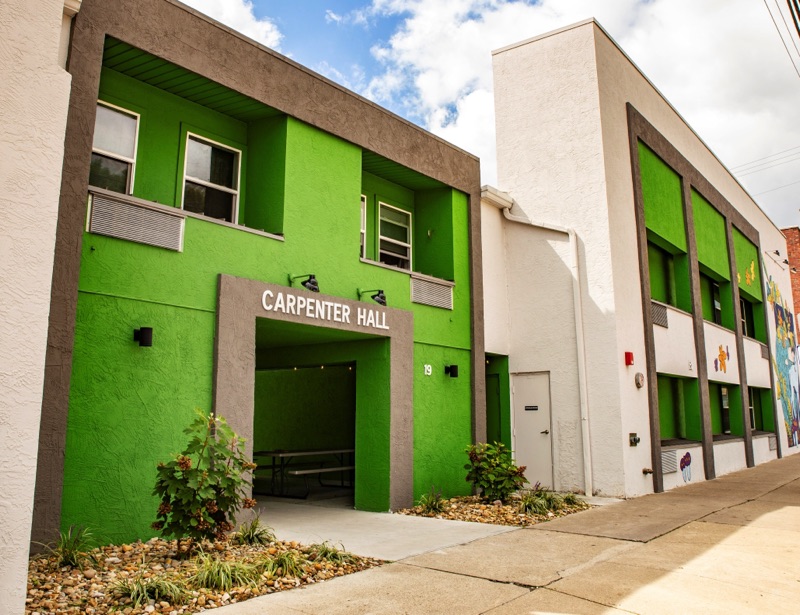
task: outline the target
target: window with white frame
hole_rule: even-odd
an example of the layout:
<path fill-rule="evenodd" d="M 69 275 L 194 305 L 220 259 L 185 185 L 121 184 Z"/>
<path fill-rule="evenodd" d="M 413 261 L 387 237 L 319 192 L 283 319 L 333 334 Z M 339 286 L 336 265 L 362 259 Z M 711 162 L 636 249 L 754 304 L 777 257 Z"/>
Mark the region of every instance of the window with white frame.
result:
<path fill-rule="evenodd" d="M 379 262 L 404 269 L 411 270 L 411 213 L 384 203 L 380 202 L 380 215 Z"/>
<path fill-rule="evenodd" d="M 362 194 L 360 201 L 360 258 L 366 258 L 366 239 L 367 217 L 367 196 Z"/>
<path fill-rule="evenodd" d="M 239 191 L 239 181 L 241 152 L 193 134 L 188 134 L 185 159 L 183 209 L 210 217 L 231 222 L 236 222 Z"/>
<path fill-rule="evenodd" d="M 138 130 L 139 115 L 132 112 L 99 100 L 97 105 L 90 171 L 89 183 L 92 186 L 126 194 L 132 194 Z"/>

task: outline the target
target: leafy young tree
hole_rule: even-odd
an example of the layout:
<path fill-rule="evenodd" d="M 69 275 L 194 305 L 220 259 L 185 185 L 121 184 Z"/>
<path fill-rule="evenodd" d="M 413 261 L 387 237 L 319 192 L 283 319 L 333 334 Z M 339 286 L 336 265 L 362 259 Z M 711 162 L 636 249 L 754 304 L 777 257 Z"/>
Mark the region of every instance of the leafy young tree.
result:
<path fill-rule="evenodd" d="M 489 500 L 499 500 L 504 501 L 514 492 L 520 489 L 528 480 L 524 477 L 525 466 L 518 467 L 513 463 L 511 452 L 503 443 L 495 442 L 494 444 L 484 443 L 479 443 L 469 446 L 466 450 L 470 461 L 464 467 L 468 472 L 466 479 L 482 491 L 482 496 Z"/>
<path fill-rule="evenodd" d="M 158 463 L 157 478 L 153 493 L 161 499 L 156 521 L 151 525 L 165 537 L 188 538 L 189 542 L 207 540 L 223 540 L 234 527 L 236 512 L 241 508 L 251 508 L 256 504 L 255 500 L 246 497 L 246 487 L 251 485 L 246 474 L 257 467 L 246 457 L 243 446 L 244 439 L 236 435 L 223 418 L 205 414 L 197 409 L 197 416 L 184 431 L 189 437 L 189 442 L 184 451 L 165 463 Z"/>

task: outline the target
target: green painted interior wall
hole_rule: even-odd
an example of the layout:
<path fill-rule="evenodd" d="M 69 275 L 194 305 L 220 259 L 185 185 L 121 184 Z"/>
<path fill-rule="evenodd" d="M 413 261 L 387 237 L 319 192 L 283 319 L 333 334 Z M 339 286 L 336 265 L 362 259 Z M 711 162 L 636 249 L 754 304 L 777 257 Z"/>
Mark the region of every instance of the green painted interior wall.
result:
<path fill-rule="evenodd" d="M 458 199 L 459 194 L 448 188 L 429 190 L 421 190 L 416 193 L 416 206 L 413 250 L 415 261 L 414 271 L 451 281 L 454 276 L 453 247 L 453 215 L 454 199 Z"/>
<path fill-rule="evenodd" d="M 638 143 L 643 201 L 645 214 L 645 222 L 647 229 L 682 252 L 687 252 L 681 184 L 680 177 L 650 149 L 641 142 Z"/>
<path fill-rule="evenodd" d="M 679 378 L 663 374 L 657 374 L 657 381 L 659 408 L 659 417 L 662 441 L 675 438 L 697 441 L 702 441 L 702 428 L 700 420 L 700 408 L 698 384 L 695 379 Z"/>
<path fill-rule="evenodd" d="M 155 534 L 149 526 L 154 521 L 158 502 L 151 494 L 156 478 L 156 465 L 184 449 L 186 438 L 182 431 L 194 416 L 194 407 L 207 411 L 211 408 L 211 378 L 215 317 L 214 312 L 85 292 L 79 292 L 65 459 L 61 526 L 82 525 L 90 527 L 99 544 L 126 542 Z M 142 326 L 153 326 L 153 346 L 145 349 L 132 342 L 133 330 Z"/>
<path fill-rule="evenodd" d="M 674 303 L 674 276 L 672 272 L 672 259 L 671 255 L 654 244 L 648 241 L 648 259 L 651 295 L 652 299 L 670 305 Z"/>
<path fill-rule="evenodd" d="M 487 442 L 500 441 L 510 448 L 512 447 L 511 438 L 511 411 L 509 365 L 508 357 L 500 355 L 487 355 L 485 373 L 487 380 Z M 489 380 L 496 389 L 489 390 Z"/>
<path fill-rule="evenodd" d="M 257 350 L 257 368 L 261 370 L 287 367 L 319 365 L 327 363 L 354 363 L 356 376 L 355 389 L 355 507 L 362 510 L 385 511 L 389 505 L 389 492 L 390 390 L 390 365 L 389 342 L 386 338 L 338 343 L 314 344 Z"/>
<path fill-rule="evenodd" d="M 255 384 L 253 450 L 272 450 L 277 449 L 300 450 L 353 448 L 355 444 L 356 374 L 352 365 L 325 365 L 309 367 L 288 367 L 270 370 L 257 370 Z M 309 361 L 315 357 L 308 356 Z"/>
<path fill-rule="evenodd" d="M 676 379 L 659 374 L 657 378 L 660 430 L 661 440 L 680 438 L 680 432 L 678 422 L 678 416 L 680 412 L 679 396 L 676 390 Z"/>
<path fill-rule="evenodd" d="M 679 391 L 682 396 L 682 402 L 684 411 L 682 416 L 685 426 L 685 432 L 681 437 L 689 440 L 702 441 L 701 410 L 699 392 L 699 385 L 697 379 L 679 379 L 680 386 Z"/>
<path fill-rule="evenodd" d="M 754 398 L 754 413 L 756 426 L 754 427 L 758 430 L 775 433 L 775 426 L 773 410 L 773 398 L 771 389 L 751 387 L 751 392 Z"/>
<path fill-rule="evenodd" d="M 755 245 L 746 238 L 739 230 L 734 227 L 733 232 L 734 249 L 736 258 L 737 276 L 740 293 L 753 302 L 763 302 L 760 264 L 758 250 Z M 761 319 L 763 322 L 763 313 Z"/>
<path fill-rule="evenodd" d="M 694 190 L 692 190 L 692 201 L 695 233 L 698 257 L 699 263 L 705 266 L 716 280 L 730 280 L 730 266 L 728 254 L 725 219 L 705 198 Z"/>
<path fill-rule="evenodd" d="M 62 527 L 83 523 L 113 541 L 150 537 L 154 510 L 152 492 L 156 462 L 183 448 L 183 428 L 190 420 L 195 406 L 210 410 L 218 275 L 223 274 L 286 285 L 288 274 L 316 273 L 322 293 L 357 300 L 357 288 L 384 288 L 391 306 L 413 312 L 418 355 L 460 364 L 460 377 L 452 381 L 414 383 L 425 394 L 417 409 L 415 474 L 422 483 L 434 481 L 456 492 L 468 485 L 448 467 L 441 477 L 427 464 L 457 467 L 459 476 L 469 435 L 470 315 L 468 215 L 467 195 L 452 190 L 454 310 L 412 304 L 410 300 L 409 274 L 359 261 L 359 204 L 362 187 L 361 149 L 292 118 L 269 123 L 278 136 L 264 147 L 251 141 L 268 125 L 250 126 L 104 69 L 101 81 L 101 98 L 141 114 L 134 193 L 138 197 L 174 206 L 180 183 L 182 137 L 188 125 L 222 143 L 239 142 L 248 153 L 248 166 L 265 156 L 272 158 L 284 138 L 282 241 L 196 218 L 186 218 L 183 253 L 87 233 L 83 240 L 65 472 Z M 331 362 L 357 361 L 357 409 L 356 441 L 358 472 L 356 506 L 369 510 L 387 510 L 389 499 L 388 343 L 380 340 L 337 345 L 319 354 Z M 249 187 L 260 185 L 251 168 L 242 187 L 241 212 L 251 226 L 279 223 L 268 215 L 257 223 L 262 194 L 249 197 Z M 140 349 L 132 340 L 132 330 L 141 326 L 154 326 L 154 348 Z M 449 434 L 442 449 L 437 438 L 446 425 Z M 280 180 L 279 164 L 273 178 L 262 178 L 265 185 Z M 415 365 L 415 381 L 422 379 L 422 365 Z M 429 455 L 422 448 L 434 445 L 440 449 Z M 94 485 L 98 477 L 103 479 L 101 490 Z"/>
<path fill-rule="evenodd" d="M 431 486 L 441 489 L 444 497 L 469 494 L 471 487 L 465 480 L 466 472 L 462 467 L 467 461 L 465 449 L 471 442 L 471 410 L 469 404 L 471 396 L 471 379 L 470 356 L 469 351 L 426 344 L 415 344 L 414 351 L 415 376 L 414 381 L 414 494 L 415 500 L 425 493 L 430 492 Z M 444 365 L 459 365 L 459 378 L 452 378 L 444 372 Z M 427 363 L 434 368 L 431 376 L 424 376 L 423 367 Z"/>
<path fill-rule="evenodd" d="M 744 436 L 745 425 L 744 421 L 742 392 L 740 386 L 728 385 L 729 407 L 729 417 L 730 433 L 733 435 Z M 749 430 L 749 423 L 747 427 Z"/>

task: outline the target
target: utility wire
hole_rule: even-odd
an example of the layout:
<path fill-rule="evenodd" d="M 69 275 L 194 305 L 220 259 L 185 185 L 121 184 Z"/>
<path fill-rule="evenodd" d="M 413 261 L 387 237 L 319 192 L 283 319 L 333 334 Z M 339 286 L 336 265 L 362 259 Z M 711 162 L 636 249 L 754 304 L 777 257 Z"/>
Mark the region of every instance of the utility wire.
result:
<path fill-rule="evenodd" d="M 760 158 L 756 159 L 752 161 L 735 166 L 730 169 L 732 172 L 742 168 L 747 167 L 753 164 L 761 161 L 770 158 L 796 150 L 800 149 L 800 145 Z"/>
<path fill-rule="evenodd" d="M 752 195 L 754 196 L 758 196 L 779 190 L 796 184 L 800 184 L 800 180 L 797 181 L 765 191 Z"/>
<path fill-rule="evenodd" d="M 782 165 L 800 160 L 800 152 L 784 157 L 789 159 L 778 159 L 752 167 L 741 172 L 735 173 L 738 177 L 748 176 L 747 175 L 767 170 Z"/>
<path fill-rule="evenodd" d="M 795 28 L 798 34 L 798 37 L 800 37 L 800 7 L 797 0 L 787 0 L 787 4 L 795 26 Z"/>
<path fill-rule="evenodd" d="M 764 0 L 764 4 L 768 11 L 778 33 L 782 43 L 789 57 L 793 67 L 799 78 L 800 76 L 800 71 L 794 61 L 792 57 L 791 52 L 785 41 L 784 37 L 777 23 L 771 10 L 770 10 L 766 0 Z"/>
<path fill-rule="evenodd" d="M 797 52 L 800 57 L 800 51 L 798 48 L 794 38 L 792 35 L 790 27 L 786 20 L 785 16 L 778 3 L 778 0 L 775 0 L 776 7 L 779 13 L 788 33 L 796 52 Z M 793 18 L 795 17 L 792 8 L 792 0 L 787 0 L 789 4 L 789 10 Z M 797 26 L 797 23 L 795 19 L 795 26 Z"/>

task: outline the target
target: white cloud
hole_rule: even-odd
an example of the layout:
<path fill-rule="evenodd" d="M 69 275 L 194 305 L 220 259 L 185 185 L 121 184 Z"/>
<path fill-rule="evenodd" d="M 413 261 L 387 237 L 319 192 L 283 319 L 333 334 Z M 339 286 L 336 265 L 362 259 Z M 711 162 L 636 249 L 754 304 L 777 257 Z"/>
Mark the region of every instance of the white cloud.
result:
<path fill-rule="evenodd" d="M 800 144 L 800 122 L 795 121 L 800 102 L 800 85 L 764 4 L 747 0 L 610 0 L 600 3 L 589 0 L 545 0 L 535 3 L 517 0 L 374 0 L 365 11 L 372 18 L 387 17 L 400 18 L 400 25 L 388 41 L 373 48 L 373 56 L 382 64 L 383 72 L 374 76 L 362 92 L 378 102 L 397 109 L 435 133 L 482 157 L 483 181 L 494 182 L 494 126 L 492 97 L 491 50 L 594 16 L 725 163 L 734 166 Z M 798 224 L 797 203 L 791 196 L 797 192 L 788 188 L 765 194 L 761 204 L 779 225 Z M 752 194 L 791 182 L 800 172 L 800 161 L 741 178 Z"/>
<path fill-rule="evenodd" d="M 338 24 L 342 22 L 343 16 L 336 13 L 329 9 L 325 11 L 325 21 L 328 23 L 334 23 Z"/>
<path fill-rule="evenodd" d="M 279 50 L 282 35 L 275 23 L 267 18 L 257 18 L 253 11 L 253 3 L 249 0 L 183 0 L 184 3 L 198 10 L 260 43 L 275 50 Z"/>

